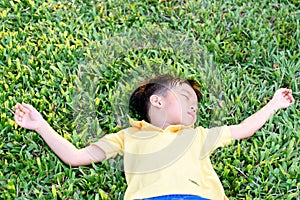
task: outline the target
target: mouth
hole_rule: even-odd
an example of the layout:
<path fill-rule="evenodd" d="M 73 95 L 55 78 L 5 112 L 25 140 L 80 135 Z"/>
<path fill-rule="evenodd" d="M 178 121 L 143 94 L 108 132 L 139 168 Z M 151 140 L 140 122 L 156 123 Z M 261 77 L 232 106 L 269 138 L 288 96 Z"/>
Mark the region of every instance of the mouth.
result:
<path fill-rule="evenodd" d="M 193 118 L 195 118 L 195 113 L 193 112 L 188 112 L 187 114 L 191 116 Z"/>

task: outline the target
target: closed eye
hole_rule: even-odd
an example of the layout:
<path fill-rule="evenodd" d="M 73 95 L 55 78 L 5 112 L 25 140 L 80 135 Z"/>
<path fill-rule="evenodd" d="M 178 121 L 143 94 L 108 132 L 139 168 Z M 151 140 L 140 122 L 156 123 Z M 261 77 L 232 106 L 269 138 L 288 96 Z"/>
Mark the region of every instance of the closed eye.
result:
<path fill-rule="evenodd" d="M 181 95 L 184 96 L 188 101 L 190 99 L 187 95 L 183 94 Z"/>

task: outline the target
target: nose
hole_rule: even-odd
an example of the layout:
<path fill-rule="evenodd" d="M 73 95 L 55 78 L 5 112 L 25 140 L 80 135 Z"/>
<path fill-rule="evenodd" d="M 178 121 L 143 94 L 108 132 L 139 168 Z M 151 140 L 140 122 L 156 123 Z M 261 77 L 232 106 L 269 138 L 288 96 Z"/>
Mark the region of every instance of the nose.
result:
<path fill-rule="evenodd" d="M 191 110 L 194 112 L 197 112 L 197 106 L 191 106 Z"/>

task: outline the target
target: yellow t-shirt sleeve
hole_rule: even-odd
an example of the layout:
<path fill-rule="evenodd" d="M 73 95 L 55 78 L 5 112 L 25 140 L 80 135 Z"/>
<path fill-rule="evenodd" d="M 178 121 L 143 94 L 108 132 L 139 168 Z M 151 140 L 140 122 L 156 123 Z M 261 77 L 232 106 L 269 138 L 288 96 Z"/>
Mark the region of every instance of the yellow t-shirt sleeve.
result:
<path fill-rule="evenodd" d="M 226 146 L 230 144 L 232 140 L 231 132 L 229 127 L 227 126 L 220 126 L 222 127 L 210 128 L 212 129 L 207 129 L 208 132 L 206 133 L 209 135 L 213 133 L 215 133 L 217 137 L 217 142 L 215 146 L 215 150 L 217 148 Z"/>
<path fill-rule="evenodd" d="M 204 157 L 211 154 L 214 150 L 220 147 L 226 146 L 230 144 L 232 140 L 231 133 L 231 132 L 228 126 L 220 126 L 222 127 L 218 127 L 207 129 L 205 129 L 201 127 L 198 127 L 198 131 L 200 135 L 202 138 L 201 156 Z"/>
<path fill-rule="evenodd" d="M 121 131 L 120 132 L 112 134 L 108 134 L 103 137 L 96 142 L 91 144 L 91 146 L 94 146 L 99 148 L 103 150 L 106 156 L 106 159 L 113 157 L 114 157 L 119 154 L 119 155 L 123 155 L 124 143 L 124 133 L 125 132 Z M 91 151 L 90 153 L 92 153 Z"/>

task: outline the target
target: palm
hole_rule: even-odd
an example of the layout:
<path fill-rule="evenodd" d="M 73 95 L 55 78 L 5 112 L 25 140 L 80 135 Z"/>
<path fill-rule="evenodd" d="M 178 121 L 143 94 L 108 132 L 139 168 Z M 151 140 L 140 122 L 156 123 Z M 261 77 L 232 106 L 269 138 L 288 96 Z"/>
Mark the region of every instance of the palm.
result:
<path fill-rule="evenodd" d="M 28 114 L 24 114 L 22 121 L 20 122 L 20 126 L 21 126 L 28 129 L 33 129 L 37 128 L 37 122 L 36 118 L 37 118 L 35 113 L 30 113 Z"/>

